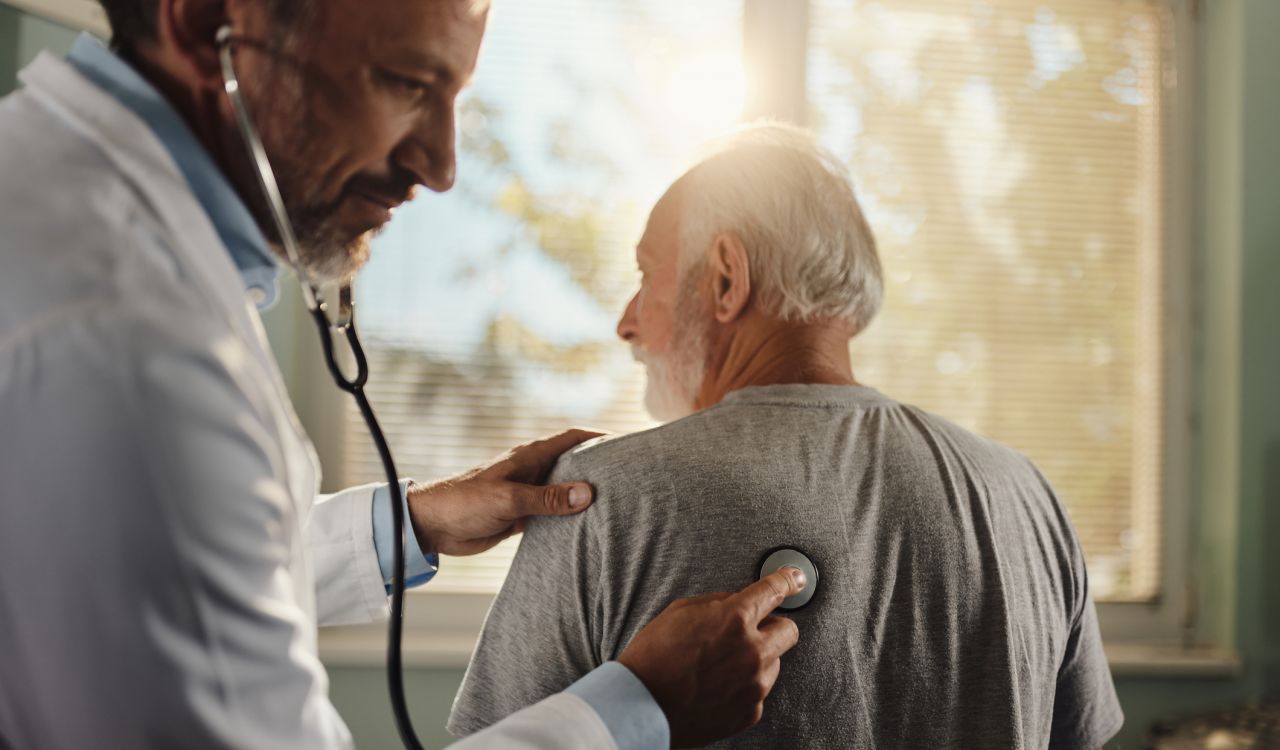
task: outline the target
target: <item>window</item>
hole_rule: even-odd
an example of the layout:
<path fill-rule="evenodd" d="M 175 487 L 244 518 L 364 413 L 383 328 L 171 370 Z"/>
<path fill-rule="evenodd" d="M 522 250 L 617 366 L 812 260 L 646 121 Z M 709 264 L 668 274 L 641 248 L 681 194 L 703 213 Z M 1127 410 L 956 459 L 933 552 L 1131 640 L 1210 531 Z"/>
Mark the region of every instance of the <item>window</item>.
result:
<path fill-rule="evenodd" d="M 450 193 L 425 197 L 405 207 L 380 238 L 357 291 L 372 373 L 369 391 L 405 475 L 429 479 L 463 471 L 525 441 L 577 424 L 624 433 L 652 426 L 642 407 L 643 373 L 614 335 L 615 323 L 637 280 L 633 250 L 652 204 L 691 159 L 699 144 L 733 126 L 745 104 L 739 0 L 660 1 L 547 0 L 495 4 L 473 88 L 459 105 L 459 185 Z M 486 555 L 446 560 L 432 590 L 497 590 L 518 540 L 512 539 Z M 357 410 L 348 406 L 349 451 L 344 466 L 347 481 L 373 481 L 384 477 Z"/>
<path fill-rule="evenodd" d="M 869 382 L 1024 452 L 1041 468 L 1066 503 L 1087 552 L 1093 593 L 1098 600 L 1151 600 L 1158 592 L 1162 437 L 1162 207 L 1163 5 L 1154 2 L 1035 0 L 977 3 L 967 0 L 896 0 L 890 4 L 816 0 L 808 59 L 811 122 L 828 146 L 847 159 L 880 244 L 886 275 L 886 306 L 878 322 L 853 344 L 855 367 Z"/>
<path fill-rule="evenodd" d="M 767 0 L 633 1 L 544 0 L 497 5 L 473 90 L 461 105 L 459 187 L 408 206 L 380 239 L 358 291 L 374 373 L 369 389 L 406 474 L 425 479 L 461 471 L 525 440 L 575 424 L 628 432 L 651 425 L 641 410 L 642 373 L 613 335 L 613 325 L 635 282 L 632 250 L 650 205 L 689 161 L 697 144 L 731 126 L 754 95 L 744 70 L 805 70 L 808 126 L 848 162 L 882 251 L 887 283 L 886 309 L 851 349 L 858 379 L 1017 448 L 1035 460 L 1062 496 L 1082 537 L 1098 601 L 1149 604 L 1170 600 L 1167 533 L 1171 353 L 1165 343 L 1171 256 L 1167 242 L 1171 32 L 1167 0 L 833 0 L 772 4 Z M 446 561 L 435 590 L 496 590 L 514 547 L 514 539 L 485 556 Z M 765 36 L 742 28 L 766 8 L 807 22 L 807 41 L 751 47 Z M 353 409 L 344 470 L 348 482 L 378 480 L 381 471 Z"/>

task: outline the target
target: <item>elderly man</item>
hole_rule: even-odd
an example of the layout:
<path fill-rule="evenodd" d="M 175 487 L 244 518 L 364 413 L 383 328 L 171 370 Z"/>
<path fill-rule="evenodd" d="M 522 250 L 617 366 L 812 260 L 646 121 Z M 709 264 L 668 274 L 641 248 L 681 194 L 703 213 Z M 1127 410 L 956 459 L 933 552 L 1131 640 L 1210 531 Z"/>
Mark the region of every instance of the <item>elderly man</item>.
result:
<path fill-rule="evenodd" d="M 1015 452 L 856 382 L 847 342 L 870 323 L 880 304 L 883 285 L 875 245 L 842 166 L 802 132 L 779 126 L 754 126 L 738 132 L 675 183 L 654 208 L 635 255 L 643 278 L 617 329 L 648 370 L 647 406 L 665 426 L 580 447 L 562 457 L 553 478 L 592 481 L 598 497 L 591 511 L 576 517 L 531 520 L 504 587 L 493 605 L 451 717 L 450 730 L 463 735 L 569 684 L 605 660 L 621 658 L 646 620 L 683 592 L 741 586 L 752 579 L 766 552 L 783 545 L 806 551 L 821 578 L 810 604 L 792 614 L 804 637 L 785 662 L 761 725 L 722 743 L 723 747 L 986 748 L 1098 748 L 1123 721 L 1103 654 L 1081 549 L 1060 502 L 1033 464 Z"/>
<path fill-rule="evenodd" d="M 300 269 L 313 279 L 344 279 L 369 255 L 369 237 L 420 184 L 441 192 L 454 183 L 454 99 L 473 73 L 488 3 L 460 0 L 102 0 L 113 29 L 112 50 L 82 36 L 65 61 L 43 56 L 22 74 L 25 87 L 0 103 L 0 421 L 6 433 L 0 469 L 0 748 L 340 748 L 352 739 L 328 699 L 326 675 L 316 655 L 316 625 L 385 620 L 393 555 L 392 490 L 370 485 L 319 498 L 316 458 L 288 400 L 255 310 L 274 297 L 283 229 L 273 221 L 229 99 L 220 59 L 226 45 L 302 249 Z M 759 713 L 783 652 L 798 638 L 794 624 L 768 614 L 801 581 L 783 574 L 738 593 L 683 602 L 643 631 L 625 662 L 603 665 L 575 685 L 467 742 L 482 747 L 655 748 L 718 737 L 747 726 Z M 529 515 L 578 513 L 590 504 L 591 487 L 581 482 L 540 486 L 557 455 L 589 434 L 574 431 L 518 449 L 492 465 L 447 482 L 405 488 L 409 569 L 414 584 L 432 577 L 437 553 L 472 554 L 515 532 Z"/>

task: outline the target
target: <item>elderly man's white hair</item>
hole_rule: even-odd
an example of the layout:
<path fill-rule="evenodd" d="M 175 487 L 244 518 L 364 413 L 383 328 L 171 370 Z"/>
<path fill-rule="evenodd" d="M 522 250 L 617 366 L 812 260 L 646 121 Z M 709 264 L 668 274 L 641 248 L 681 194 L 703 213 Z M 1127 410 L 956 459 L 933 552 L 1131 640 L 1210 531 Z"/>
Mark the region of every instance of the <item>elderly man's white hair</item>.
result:
<path fill-rule="evenodd" d="M 786 321 L 850 320 L 860 333 L 879 311 L 883 293 L 881 268 L 873 235 L 863 216 L 845 167 L 807 131 L 789 125 L 765 123 L 748 125 L 713 143 L 709 154 L 678 181 L 681 197 L 681 279 L 701 268 L 714 237 L 723 232 L 735 233 L 747 250 L 753 295 L 766 311 Z"/>

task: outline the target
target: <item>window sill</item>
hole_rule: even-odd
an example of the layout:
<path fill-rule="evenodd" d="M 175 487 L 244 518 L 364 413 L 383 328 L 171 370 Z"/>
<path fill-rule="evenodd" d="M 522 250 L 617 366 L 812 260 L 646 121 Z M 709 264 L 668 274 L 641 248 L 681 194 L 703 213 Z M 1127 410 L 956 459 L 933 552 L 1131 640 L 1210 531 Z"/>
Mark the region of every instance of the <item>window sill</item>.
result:
<path fill-rule="evenodd" d="M 407 602 L 402 650 L 403 664 L 415 668 L 464 669 L 468 663 L 486 613 L 493 599 L 493 594 L 417 591 L 410 594 Z M 1112 642 L 1104 647 L 1114 677 L 1134 677 L 1231 679 L 1241 674 L 1241 660 L 1235 651 L 1205 647 L 1187 648 Z M 321 628 L 319 635 L 319 650 L 322 662 L 334 666 L 380 666 L 386 662 L 386 625 L 380 622 L 374 625 Z"/>
<path fill-rule="evenodd" d="M 486 614 L 495 596 L 491 593 L 430 589 L 424 588 L 407 593 L 402 644 L 402 661 L 405 666 L 418 668 L 463 669 L 468 664 Z M 387 624 L 383 622 L 369 625 L 320 628 L 318 641 L 320 658 L 327 666 L 382 666 L 386 658 Z"/>
<path fill-rule="evenodd" d="M 325 629 L 320 632 L 319 651 L 321 661 L 327 666 L 381 666 L 385 664 L 387 631 L 384 623 L 370 626 L 345 627 Z M 407 667 L 434 669 L 466 669 L 477 639 L 475 635 L 437 634 L 404 632 L 402 643 L 402 663 Z"/>
<path fill-rule="evenodd" d="M 1240 676 L 1241 664 L 1238 655 L 1233 652 L 1202 648 L 1186 649 L 1126 645 L 1105 647 L 1113 676 L 1120 678 L 1147 678 L 1228 679 Z M 320 657 L 325 664 L 336 666 L 380 666 L 386 662 L 386 630 L 380 625 L 322 630 L 320 641 Z M 402 645 L 402 658 L 406 666 L 421 668 L 464 669 L 476 644 L 476 636 L 456 635 L 432 635 L 425 633 L 406 633 Z"/>
<path fill-rule="evenodd" d="M 1239 676 L 1241 672 L 1240 656 L 1234 651 L 1208 647 L 1176 647 L 1129 644 L 1107 644 L 1104 648 L 1114 677 L 1194 678 L 1216 678 L 1227 679 Z"/>

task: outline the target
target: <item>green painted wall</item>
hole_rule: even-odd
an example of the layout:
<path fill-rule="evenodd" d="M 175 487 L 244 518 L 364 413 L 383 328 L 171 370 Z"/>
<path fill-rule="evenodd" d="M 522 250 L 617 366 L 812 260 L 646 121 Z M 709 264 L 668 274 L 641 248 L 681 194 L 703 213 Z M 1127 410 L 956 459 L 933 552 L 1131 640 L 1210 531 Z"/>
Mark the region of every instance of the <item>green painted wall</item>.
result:
<path fill-rule="evenodd" d="M 61 55 L 66 53 L 77 35 L 75 31 L 16 10 L 0 1 L 0 93 L 8 93 L 16 84 L 16 74 L 32 60 L 40 51 L 45 50 Z"/>
<path fill-rule="evenodd" d="M 402 747 L 393 723 L 384 670 L 379 667 L 338 667 L 329 669 L 331 681 L 330 697 L 346 721 L 360 750 L 398 750 Z M 444 747 L 451 739 L 445 728 L 450 707 L 464 672 L 454 669 L 410 669 L 405 674 L 406 694 L 418 735 L 427 750 Z"/>
<path fill-rule="evenodd" d="M 8 91 L 13 85 L 17 68 L 16 64 L 17 60 L 19 22 L 19 12 L 0 3 L 0 91 Z"/>
<path fill-rule="evenodd" d="M 1195 525 L 1201 599 L 1208 604 L 1200 632 L 1235 644 L 1244 660 L 1243 675 L 1233 679 L 1122 678 L 1116 682 L 1129 721 L 1112 748 L 1138 748 L 1146 727 L 1156 718 L 1280 697 L 1280 542 L 1280 433 L 1280 213 L 1280 43 L 1280 3 L 1275 0 L 1200 0 L 1197 27 L 1198 91 L 1196 152 L 1197 278 L 1199 286 L 1197 494 L 1201 497 Z M 363 749 L 398 748 L 381 668 L 331 668 L 331 695 Z M 75 35 L 64 29 L 23 15 L 0 3 L 0 93 L 12 89 L 15 71 L 42 48 L 64 53 Z M 443 746 L 448 739 L 442 727 L 462 672 L 455 669 L 410 669 L 405 678 L 419 731 L 429 748 Z"/>
<path fill-rule="evenodd" d="M 1280 543 L 1280 449 L 1280 307 L 1280 165 L 1280 49 L 1275 40 L 1280 31 L 1280 1 L 1253 0 L 1247 4 L 1243 29 L 1243 74 L 1241 243 L 1243 252 L 1241 314 L 1242 325 L 1240 475 L 1241 518 L 1252 522 L 1241 524 L 1239 575 L 1241 596 L 1239 638 L 1251 651 L 1250 677 L 1256 690 L 1280 700 Z"/>
<path fill-rule="evenodd" d="M 1258 669 L 1258 689 L 1280 699 L 1280 547 L 1275 540 L 1280 531 L 1280 396 L 1275 392 L 1280 385 L 1280 296 L 1276 289 L 1280 281 L 1280 54 L 1275 37 L 1280 34 L 1280 4 L 1272 0 L 1253 0 L 1244 23 L 1243 213 L 1242 234 L 1244 252 L 1242 313 L 1243 329 L 1243 360 L 1240 366 L 1243 408 L 1240 437 L 1240 518 L 1257 518 L 1240 537 L 1240 578 L 1243 596 L 1240 611 L 1240 639 L 1252 646 Z"/>

